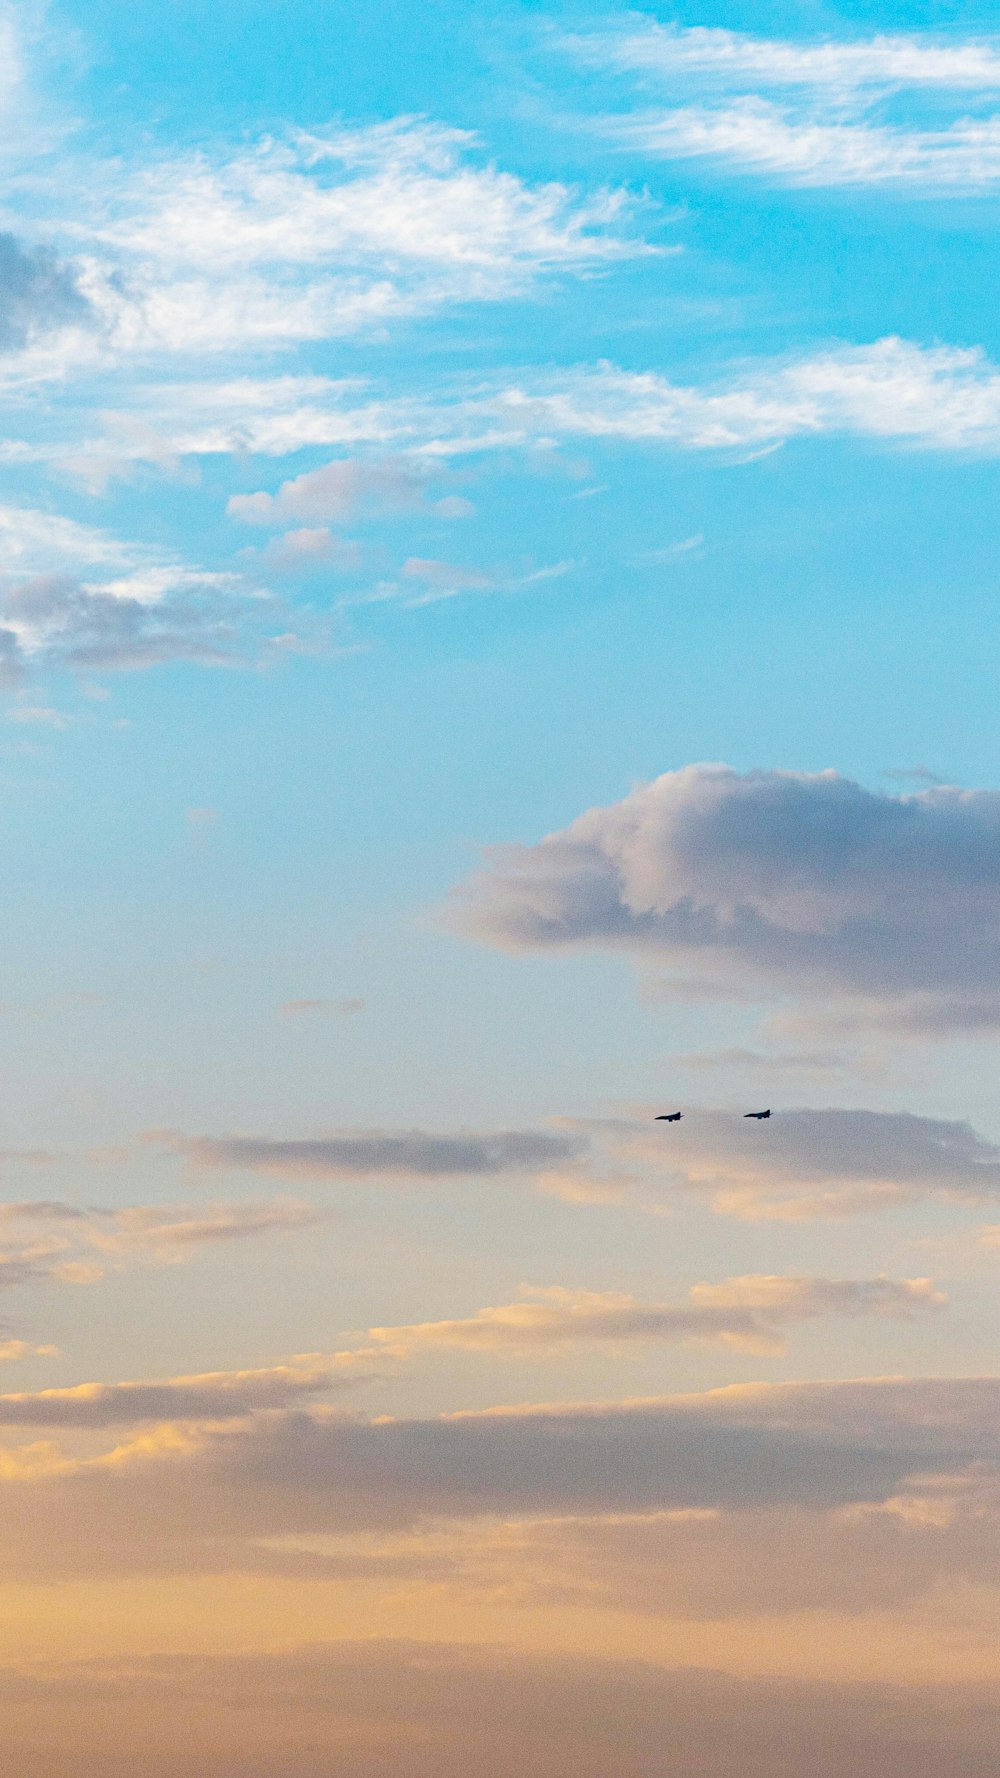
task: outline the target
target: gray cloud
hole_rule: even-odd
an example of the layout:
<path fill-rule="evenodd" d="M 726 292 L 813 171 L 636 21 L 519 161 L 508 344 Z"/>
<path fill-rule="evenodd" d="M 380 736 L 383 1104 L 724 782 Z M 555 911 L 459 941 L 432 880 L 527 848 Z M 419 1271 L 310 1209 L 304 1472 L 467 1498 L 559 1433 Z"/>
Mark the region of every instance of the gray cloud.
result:
<path fill-rule="evenodd" d="M 698 1111 L 662 1136 L 661 1127 L 647 1122 L 607 1122 L 590 1126 L 600 1144 L 618 1162 L 638 1163 L 644 1170 L 644 1182 L 658 1173 L 672 1191 L 678 1187 L 708 1195 L 718 1210 L 745 1218 L 795 1220 L 897 1206 L 931 1195 L 966 1203 L 991 1202 L 1000 1194 L 1000 1149 L 964 1122 L 861 1109 L 827 1108 L 780 1112 L 762 1127 L 728 1111 Z"/>
<path fill-rule="evenodd" d="M 460 927 L 489 943 L 516 949 L 552 949 L 583 945 L 634 952 L 669 972 L 685 993 L 844 997 L 870 1016 L 922 1029 L 972 1028 L 1000 1023 L 1000 793 L 939 787 L 900 797 L 875 793 L 832 772 L 809 775 L 697 765 L 666 774 L 615 804 L 593 809 L 535 845 L 494 849 L 486 869 L 459 893 L 452 912 Z"/>
<path fill-rule="evenodd" d="M 105 1456 L 75 1461 L 27 1450 L 20 1470 L 17 1450 L 4 1450 L 0 1568 L 8 1575 L 258 1567 L 270 1560 L 259 1539 L 391 1532 L 498 1516 L 549 1518 L 674 1512 L 882 1511 L 906 1523 L 898 1508 L 908 1494 L 933 1504 L 976 1491 L 1000 1465 L 1000 1378 L 972 1378 L 746 1386 L 638 1402 L 506 1409 L 428 1419 L 369 1420 L 327 1408 L 279 1409 L 151 1444 L 145 1435 Z M 170 1407 L 155 1385 L 136 1384 L 134 1397 L 57 1402 L 51 1417 L 120 1418 Z M 224 1389 L 204 1393 L 206 1380 L 178 1380 L 176 1408 L 225 1417 Z M 318 1360 L 319 1371 L 357 1363 L 358 1359 Z M 295 1389 L 279 1380 L 260 1389 Z"/>
<path fill-rule="evenodd" d="M 0 671 L 15 681 L 31 661 L 101 669 L 141 669 L 176 659 L 215 665 L 239 658 L 247 614 L 246 605 L 217 583 L 218 577 L 178 573 L 165 575 L 167 584 L 150 596 L 136 596 L 123 588 L 91 586 L 67 575 L 40 575 L 11 584 L 0 595 Z"/>
<path fill-rule="evenodd" d="M 11 233 L 0 233 L 0 350 L 10 350 L 25 346 L 36 334 L 67 325 L 86 323 L 91 319 L 91 308 L 79 287 L 75 272 L 43 248 L 26 249 Z"/>
<path fill-rule="evenodd" d="M 244 1169 L 284 1177 L 343 1178 L 360 1177 L 451 1177 L 465 1174 L 491 1176 L 510 1171 L 528 1171 L 576 1157 L 587 1149 L 587 1138 L 573 1134 L 532 1131 L 503 1131 L 487 1134 L 435 1134 L 415 1130 L 400 1132 L 355 1132 L 310 1139 L 280 1140 L 262 1137 L 189 1137 L 169 1131 L 156 1135 L 199 1169 Z"/>

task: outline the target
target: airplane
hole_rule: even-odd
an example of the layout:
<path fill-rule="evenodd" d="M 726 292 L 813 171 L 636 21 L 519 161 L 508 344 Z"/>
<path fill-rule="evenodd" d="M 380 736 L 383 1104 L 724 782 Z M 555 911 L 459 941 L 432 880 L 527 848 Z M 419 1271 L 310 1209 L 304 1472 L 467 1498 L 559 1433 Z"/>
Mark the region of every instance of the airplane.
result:
<path fill-rule="evenodd" d="M 771 1116 L 771 1111 L 769 1107 L 767 1110 L 743 1114 L 745 1118 L 751 1118 L 759 1120 L 769 1119 Z"/>
<path fill-rule="evenodd" d="M 680 1111 L 669 1114 L 659 1114 L 653 1121 L 662 1121 L 673 1122 L 680 1121 L 683 1115 Z"/>

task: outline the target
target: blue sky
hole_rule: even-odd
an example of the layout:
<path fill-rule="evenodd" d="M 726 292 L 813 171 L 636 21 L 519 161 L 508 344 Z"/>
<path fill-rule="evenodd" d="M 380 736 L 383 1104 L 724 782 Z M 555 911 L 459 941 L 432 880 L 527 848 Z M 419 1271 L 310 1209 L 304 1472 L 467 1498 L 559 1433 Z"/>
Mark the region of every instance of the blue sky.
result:
<path fill-rule="evenodd" d="M 608 1653 L 652 1661 L 665 1686 L 685 1666 L 834 1687 L 881 1678 L 934 1716 L 928 1684 L 989 1684 L 1000 1606 L 995 1434 L 1000 868 L 996 479 L 1000 444 L 1000 39 L 988 9 L 959 6 L 645 8 L 204 0 L 0 5 L 0 830 L 4 839 L 0 1256 L 0 1484 L 14 1504 L 1 1579 L 26 1648 L 0 1638 L 0 1662 L 210 1658 L 223 1700 L 252 1656 L 280 1692 L 293 1647 L 314 1640 L 337 1673 L 361 1634 L 388 1663 L 414 1635 L 465 1697 L 473 1648 L 496 1676 L 512 1647 L 548 1700 L 546 1722 L 478 1747 L 429 1724 L 438 1778 L 466 1769 L 590 1771 L 562 1690 Z M 116 1752 L 96 1714 L 74 1729 L 68 1676 L 30 1778 L 112 1776 L 129 1756 L 154 1778 L 252 1774 L 253 1743 L 201 1723 L 176 1750 L 136 1721 Z M 380 1701 L 351 1776 L 427 1778 L 423 1755 Z M 762 1714 L 792 1761 L 780 1778 L 822 1778 L 808 1733 L 771 1697 Z M 259 1743 L 291 1778 L 319 1770 L 259 1703 Z M 688 1480 L 690 1426 L 718 1442 L 720 1481 Z M 919 1778 L 883 1723 L 869 1778 Z M 634 1770 L 662 1778 L 654 1733 Z"/>

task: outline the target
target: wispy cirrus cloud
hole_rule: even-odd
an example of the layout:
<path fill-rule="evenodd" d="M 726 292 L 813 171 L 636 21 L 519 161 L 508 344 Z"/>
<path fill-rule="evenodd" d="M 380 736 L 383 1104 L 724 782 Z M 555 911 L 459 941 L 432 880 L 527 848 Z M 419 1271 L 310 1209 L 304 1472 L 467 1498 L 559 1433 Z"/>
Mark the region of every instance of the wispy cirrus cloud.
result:
<path fill-rule="evenodd" d="M 960 121 L 940 130 L 904 130 L 885 125 L 802 119 L 764 98 L 747 99 L 721 108 L 683 107 L 662 113 L 648 112 L 607 121 L 606 134 L 622 148 L 669 160 L 706 160 L 802 186 L 881 187 L 930 196 L 945 191 L 971 194 L 995 190 L 1000 177 L 1000 117 Z"/>
<path fill-rule="evenodd" d="M 411 116 L 359 128 L 312 132 L 290 130 L 247 147 L 175 154 L 124 169 L 95 161 L 74 166 L 81 197 L 74 209 L 48 225 L 63 250 L 66 277 L 77 280 L 101 340 L 82 361 L 110 367 L 124 359 L 270 352 L 306 341 L 380 330 L 398 321 L 451 305 L 526 296 L 538 281 L 563 273 L 577 274 L 651 250 L 627 229 L 632 201 L 622 189 L 578 190 L 557 181 L 532 183 L 487 162 L 473 134 Z"/>
<path fill-rule="evenodd" d="M 974 194 L 995 188 L 1000 174 L 1000 115 L 994 110 L 1000 86 L 1000 51 L 994 38 L 961 38 L 945 33 L 882 34 L 865 39 L 765 39 L 721 29 L 669 27 L 633 14 L 620 23 L 559 38 L 559 46 L 581 65 L 632 77 L 647 94 L 651 86 L 672 101 L 606 116 L 598 126 L 608 139 L 641 155 L 676 160 L 695 159 L 797 185 L 883 188 L 923 196 L 944 190 Z M 946 121 L 922 115 L 920 107 L 931 95 L 939 113 L 946 94 L 963 109 Z"/>
<path fill-rule="evenodd" d="M 652 18 L 634 12 L 609 25 L 558 37 L 561 48 L 588 64 L 672 80 L 679 77 L 710 81 L 714 85 L 741 88 L 776 85 L 843 91 L 874 87 L 940 87 L 948 90 L 1000 92 L 1000 46 L 991 36 L 961 38 L 941 32 L 879 33 L 869 38 L 762 38 L 721 28 L 665 26 Z"/>
<path fill-rule="evenodd" d="M 283 483 L 273 495 L 265 490 L 231 498 L 230 515 L 260 525 L 339 522 L 345 512 L 387 503 L 390 487 L 416 504 L 442 463 L 534 447 L 541 440 L 632 442 L 677 451 L 754 453 L 800 439 L 855 437 L 890 447 L 993 454 L 1000 448 L 1000 370 L 979 347 L 931 345 L 890 336 L 864 345 L 840 343 L 774 358 L 743 361 L 701 382 L 677 382 L 661 372 L 624 370 L 612 363 L 538 367 L 441 385 L 433 398 L 320 378 L 247 379 L 141 390 L 144 426 L 135 426 L 124 410 L 105 434 L 39 447 L 39 462 L 104 464 L 112 474 L 140 463 L 242 453 L 279 457 L 307 448 L 347 450 L 352 455 Z M 430 505 L 442 518 L 463 516 L 461 497 L 447 495 Z"/>

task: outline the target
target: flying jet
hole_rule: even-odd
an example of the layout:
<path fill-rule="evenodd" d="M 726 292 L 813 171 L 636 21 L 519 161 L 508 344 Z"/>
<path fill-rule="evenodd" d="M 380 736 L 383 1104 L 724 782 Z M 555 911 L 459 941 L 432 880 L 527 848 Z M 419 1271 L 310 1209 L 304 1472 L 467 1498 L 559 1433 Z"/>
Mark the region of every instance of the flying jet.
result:
<path fill-rule="evenodd" d="M 743 1114 L 745 1118 L 751 1118 L 759 1120 L 769 1119 L 771 1116 L 771 1110 L 769 1108 L 765 1110 Z"/>
<path fill-rule="evenodd" d="M 664 1121 L 673 1122 L 680 1121 L 683 1115 L 680 1111 L 669 1114 L 659 1114 L 653 1121 Z"/>

